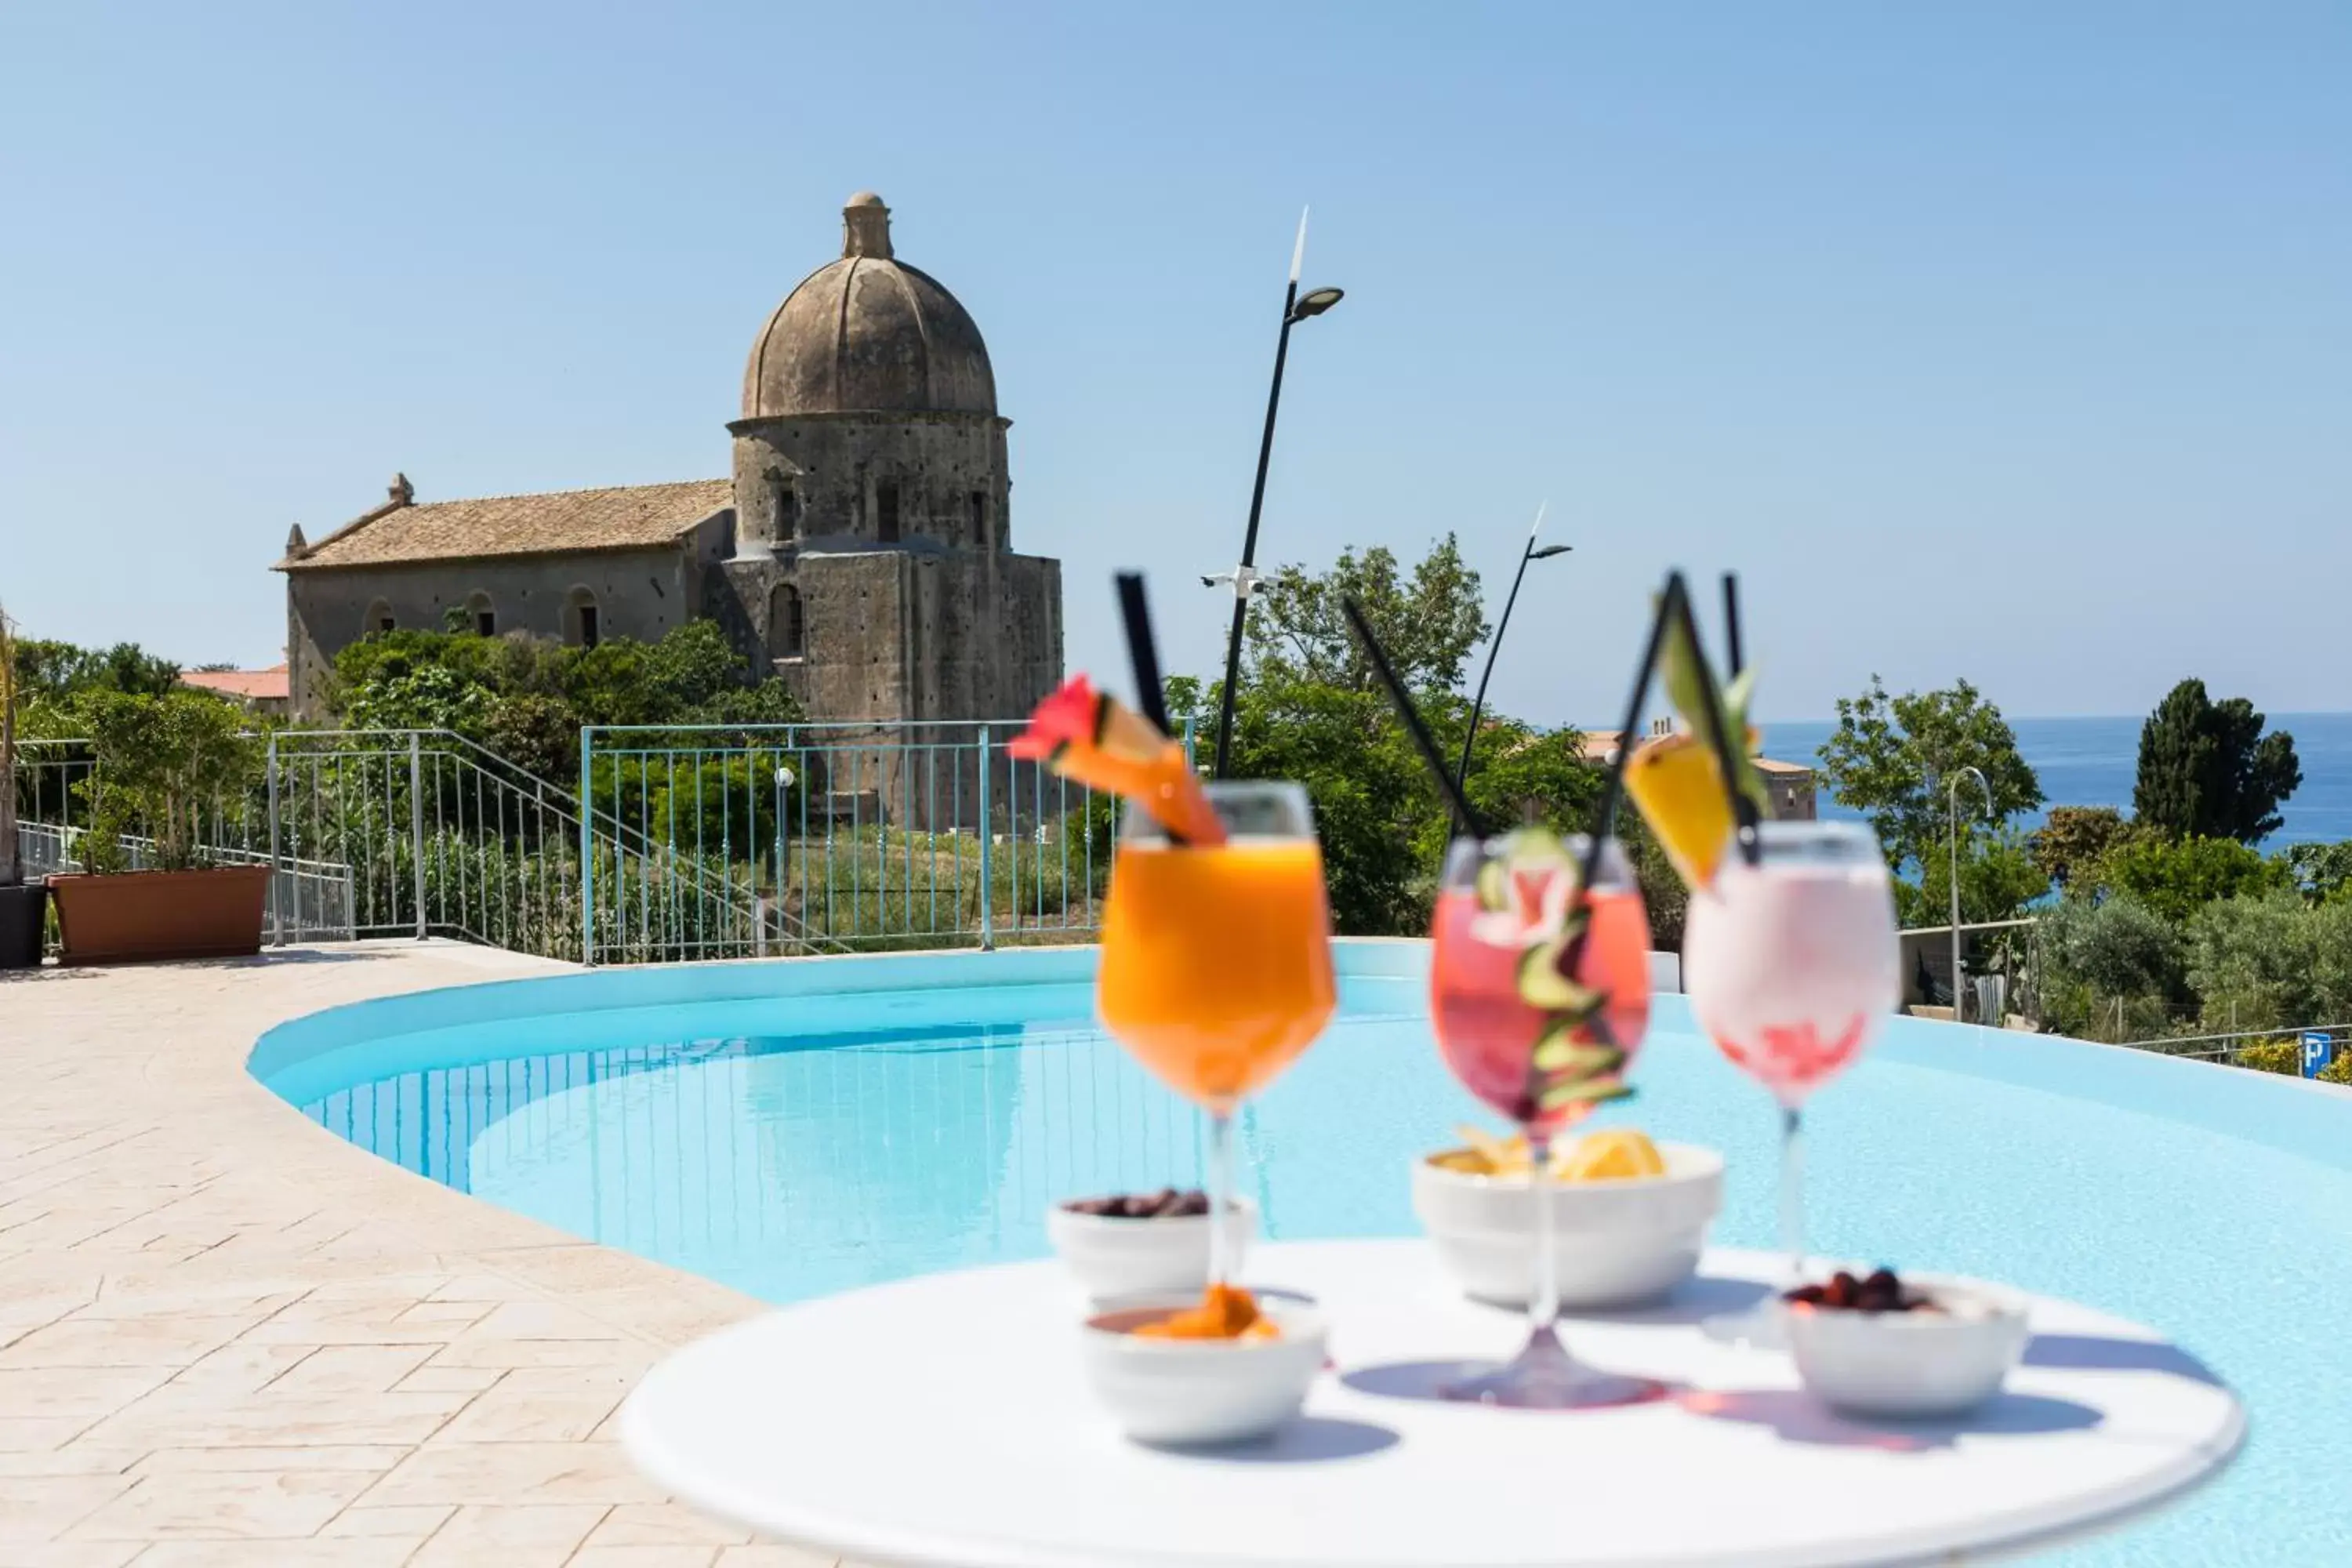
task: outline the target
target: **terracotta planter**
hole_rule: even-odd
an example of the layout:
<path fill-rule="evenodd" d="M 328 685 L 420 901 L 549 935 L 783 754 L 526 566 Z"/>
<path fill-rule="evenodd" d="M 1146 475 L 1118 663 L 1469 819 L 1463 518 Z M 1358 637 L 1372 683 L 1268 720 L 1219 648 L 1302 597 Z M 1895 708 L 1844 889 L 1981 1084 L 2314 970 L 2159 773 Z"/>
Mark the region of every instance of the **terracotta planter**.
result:
<path fill-rule="evenodd" d="M 0 970 L 39 966 L 42 961 L 47 889 L 38 882 L 28 885 L 0 887 Z"/>
<path fill-rule="evenodd" d="M 81 964 L 208 958 L 250 954 L 259 952 L 269 870 L 267 866 L 234 866 L 194 870 L 52 877 L 47 886 L 57 902 L 63 964 Z"/>

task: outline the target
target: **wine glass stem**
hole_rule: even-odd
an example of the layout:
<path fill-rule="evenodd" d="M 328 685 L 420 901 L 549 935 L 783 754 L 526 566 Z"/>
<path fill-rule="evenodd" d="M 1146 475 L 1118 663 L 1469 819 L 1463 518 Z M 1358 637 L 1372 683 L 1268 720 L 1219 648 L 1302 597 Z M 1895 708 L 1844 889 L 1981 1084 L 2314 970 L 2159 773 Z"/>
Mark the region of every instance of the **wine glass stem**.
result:
<path fill-rule="evenodd" d="M 1232 1145 L 1232 1120 L 1229 1112 L 1221 1110 L 1210 1112 L 1207 1184 L 1209 1215 L 1209 1279 L 1213 1287 L 1229 1284 L 1232 1266 L 1228 1213 L 1233 1198 Z"/>
<path fill-rule="evenodd" d="M 1530 1333 L 1538 1337 L 1552 1331 L 1559 1314 L 1557 1242 L 1553 1223 L 1554 1184 L 1549 1178 L 1549 1140 L 1547 1134 L 1531 1131 L 1528 1138 L 1533 1237 L 1533 1277 L 1528 1300 Z"/>
<path fill-rule="evenodd" d="M 1786 1255 L 1787 1285 L 1790 1289 L 1803 1284 L 1803 1152 L 1800 1110 L 1791 1104 L 1781 1109 L 1780 1181 L 1780 1221 L 1781 1247 Z"/>

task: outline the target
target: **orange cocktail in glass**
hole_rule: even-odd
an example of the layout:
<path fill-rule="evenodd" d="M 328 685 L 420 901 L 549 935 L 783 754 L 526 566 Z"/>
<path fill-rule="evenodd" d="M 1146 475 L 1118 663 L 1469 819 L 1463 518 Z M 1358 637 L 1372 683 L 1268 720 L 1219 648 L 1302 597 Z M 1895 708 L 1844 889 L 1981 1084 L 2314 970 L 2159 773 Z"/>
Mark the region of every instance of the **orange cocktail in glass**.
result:
<path fill-rule="evenodd" d="M 1322 862 L 1305 792 L 1292 784 L 1248 782 L 1208 785 L 1208 795 L 1228 837 L 1216 846 L 1175 843 L 1146 812 L 1129 809 L 1113 866 L 1097 978 L 1097 1005 L 1107 1028 L 1163 1082 L 1202 1107 L 1212 1118 L 1207 1189 L 1213 1214 L 1222 1215 L 1231 1201 L 1230 1118 L 1241 1101 L 1276 1078 L 1325 1027 L 1336 1005 Z M 1212 1285 L 1226 1284 L 1223 1224 L 1212 1225 Z"/>

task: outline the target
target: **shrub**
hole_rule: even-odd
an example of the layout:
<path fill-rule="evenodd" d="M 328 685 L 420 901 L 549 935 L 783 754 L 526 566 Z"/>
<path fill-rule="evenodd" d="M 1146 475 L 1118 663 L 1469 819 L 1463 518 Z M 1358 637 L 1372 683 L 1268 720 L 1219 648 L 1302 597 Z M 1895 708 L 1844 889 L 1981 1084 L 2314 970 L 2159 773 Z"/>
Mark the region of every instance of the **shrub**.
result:
<path fill-rule="evenodd" d="M 206 863 L 203 825 L 223 802 L 242 797 L 260 782 L 263 767 L 261 742 L 245 732 L 242 710 L 209 694 L 182 689 L 159 697 L 106 689 L 89 692 L 76 704 L 76 715 L 93 744 L 98 766 L 88 780 L 75 786 L 90 808 L 91 831 L 84 840 L 83 860 L 92 871 L 120 871 L 128 864 L 123 837 L 143 834 L 154 842 L 149 868 L 173 871 Z"/>
<path fill-rule="evenodd" d="M 2301 1045 L 2297 1038 L 2284 1038 L 2257 1041 L 2242 1047 L 2233 1058 L 2237 1066 L 2253 1070 L 2290 1076 L 2299 1074 L 2301 1068 Z"/>
<path fill-rule="evenodd" d="M 2122 842 L 2097 864 L 2096 880 L 2110 892 L 2136 899 L 2167 920 L 2184 922 L 2216 900 L 2260 895 L 2291 884 L 2286 868 L 2232 839 L 2209 837 L 2169 840 L 2150 837 L 2133 837 Z"/>
<path fill-rule="evenodd" d="M 2282 889 L 2261 898 L 2222 899 L 2200 911 L 2188 925 L 2188 979 L 2201 996 L 2208 1025 L 2234 1023 L 2238 1027 L 2283 1028 L 2336 1019 L 2334 1011 L 2352 1002 L 2352 907 L 2339 902 L 2313 909 L 2293 891 Z"/>
<path fill-rule="evenodd" d="M 2183 947 L 2176 929 L 2146 906 L 2128 897 L 2115 897 L 2097 903 L 2079 899 L 2063 899 L 2042 915 L 2035 931 L 2047 982 L 2078 981 L 2105 996 L 2171 995 L 2179 991 L 2183 976 Z"/>

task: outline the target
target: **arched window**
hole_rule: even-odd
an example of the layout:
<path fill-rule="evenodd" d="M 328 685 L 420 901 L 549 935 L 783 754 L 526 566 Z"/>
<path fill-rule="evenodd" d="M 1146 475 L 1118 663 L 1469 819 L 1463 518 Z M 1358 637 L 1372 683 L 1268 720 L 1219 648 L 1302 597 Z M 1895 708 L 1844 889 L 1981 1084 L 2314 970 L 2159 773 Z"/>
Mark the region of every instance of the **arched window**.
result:
<path fill-rule="evenodd" d="M 395 629 L 396 622 L 393 610 L 386 600 L 378 597 L 367 607 L 362 622 L 362 637 L 392 632 Z"/>
<path fill-rule="evenodd" d="M 575 586 L 568 596 L 565 617 L 566 640 L 573 646 L 587 648 L 594 648 L 601 640 L 601 610 L 593 592 L 584 586 Z"/>
<path fill-rule="evenodd" d="M 467 605 L 467 622 L 474 633 L 485 638 L 497 636 L 497 621 L 494 605 L 489 595 L 485 592 L 478 591 L 469 596 Z"/>
<path fill-rule="evenodd" d="M 769 608 L 768 646 L 771 657 L 777 659 L 800 658 L 805 655 L 805 627 L 802 598 L 796 587 L 789 584 L 779 584 L 772 591 Z"/>

